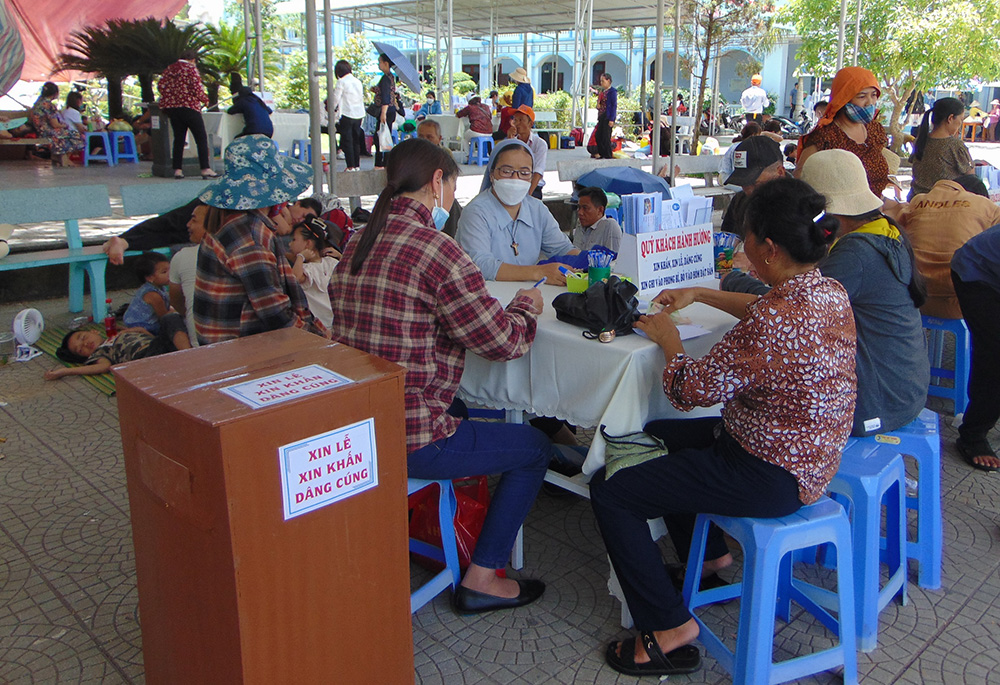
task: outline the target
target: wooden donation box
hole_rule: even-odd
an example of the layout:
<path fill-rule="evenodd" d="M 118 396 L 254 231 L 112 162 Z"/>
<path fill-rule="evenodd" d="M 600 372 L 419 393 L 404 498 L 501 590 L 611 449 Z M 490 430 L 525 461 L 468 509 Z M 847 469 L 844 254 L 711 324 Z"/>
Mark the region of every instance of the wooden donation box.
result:
<path fill-rule="evenodd" d="M 414 677 L 408 553 L 403 369 L 397 365 L 299 330 L 282 330 L 126 364 L 115 370 L 133 532 L 146 681 L 155 684 L 412 682 Z"/>

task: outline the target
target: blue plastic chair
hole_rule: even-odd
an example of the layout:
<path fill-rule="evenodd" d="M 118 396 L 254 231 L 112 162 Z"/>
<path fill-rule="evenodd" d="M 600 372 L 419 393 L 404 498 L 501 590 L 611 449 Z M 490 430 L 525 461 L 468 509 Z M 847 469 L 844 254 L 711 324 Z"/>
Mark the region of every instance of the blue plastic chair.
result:
<path fill-rule="evenodd" d="M 89 166 L 90 161 L 104 161 L 110 166 L 115 166 L 116 162 L 111 145 L 110 138 L 108 132 L 102 131 L 95 131 L 86 133 L 86 138 L 83 153 L 84 167 Z M 96 138 L 101 141 L 102 152 L 97 153 L 91 153 L 90 148 L 90 142 L 92 138 Z"/>
<path fill-rule="evenodd" d="M 826 489 L 839 501 L 846 501 L 851 520 L 853 543 L 855 605 L 858 645 L 864 651 L 873 651 L 877 645 L 879 612 L 897 595 L 905 606 L 907 578 L 906 546 L 905 467 L 902 456 L 894 450 L 884 450 L 873 440 L 855 440 L 847 445 L 842 455 L 839 469 Z M 884 587 L 880 587 L 880 565 L 883 561 L 888 567 L 888 578 Z M 881 538 L 882 506 L 884 502 L 886 511 L 885 538 Z"/>
<path fill-rule="evenodd" d="M 701 514 L 697 518 L 685 579 L 684 597 L 701 630 L 699 639 L 709 652 L 732 676 L 734 683 L 762 685 L 793 680 L 843 665 L 844 683 L 857 683 L 853 573 L 843 571 L 852 568 L 852 550 L 850 526 L 846 512 L 840 504 L 824 497 L 813 504 L 805 506 L 789 516 L 773 519 L 740 518 Z M 839 636 L 839 644 L 828 649 L 776 663 L 772 663 L 775 616 L 790 621 L 792 599 Z M 738 541 L 744 552 L 743 582 L 699 592 L 709 526 L 712 522 Z M 792 553 L 798 550 L 829 542 L 836 547 L 841 565 L 837 570 L 837 593 L 792 578 Z M 741 601 L 735 654 L 694 612 L 696 608 L 736 598 Z M 820 603 L 829 604 L 836 604 L 838 618 L 834 618 Z"/>
<path fill-rule="evenodd" d="M 134 135 L 131 131 L 111 131 L 109 134 L 111 138 L 111 149 L 115 164 L 121 163 L 123 161 L 129 161 L 135 163 L 139 163 L 139 156 Z"/>
<path fill-rule="evenodd" d="M 291 149 L 289 152 L 289 156 L 293 157 L 304 163 L 311 164 L 311 145 L 309 139 L 296 139 L 292 141 Z"/>
<path fill-rule="evenodd" d="M 441 549 L 422 541 L 409 538 L 409 551 L 445 564 L 445 568 L 420 587 L 411 593 L 411 614 L 415 612 L 447 588 L 457 589 L 460 579 L 460 569 L 454 525 L 454 519 L 457 507 L 457 502 L 452 482 L 448 480 L 433 481 L 410 478 L 408 482 L 407 496 L 426 488 L 437 484 L 439 491 L 438 509 L 442 544 Z"/>
<path fill-rule="evenodd" d="M 473 136 L 469 142 L 469 154 L 467 164 L 483 165 L 487 165 L 493 148 L 494 142 L 491 136 Z"/>
<path fill-rule="evenodd" d="M 927 316 L 922 316 L 923 327 L 928 333 L 928 352 L 931 369 L 931 384 L 928 389 L 929 395 L 953 400 L 955 415 L 963 414 L 968 404 L 968 386 L 971 363 L 971 348 L 969 331 L 964 319 L 946 319 Z M 943 368 L 944 335 L 947 331 L 955 335 L 955 365 L 953 370 Z M 940 380 L 952 380 L 952 387 L 940 385 Z"/>

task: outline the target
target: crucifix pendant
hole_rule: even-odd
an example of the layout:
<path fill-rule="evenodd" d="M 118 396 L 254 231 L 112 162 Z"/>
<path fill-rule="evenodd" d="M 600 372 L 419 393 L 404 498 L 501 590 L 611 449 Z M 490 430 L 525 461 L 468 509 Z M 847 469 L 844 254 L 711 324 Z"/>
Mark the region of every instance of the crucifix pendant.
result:
<path fill-rule="evenodd" d="M 515 256 L 519 256 L 518 248 L 518 244 L 516 241 L 512 241 L 511 246 L 513 250 Z"/>

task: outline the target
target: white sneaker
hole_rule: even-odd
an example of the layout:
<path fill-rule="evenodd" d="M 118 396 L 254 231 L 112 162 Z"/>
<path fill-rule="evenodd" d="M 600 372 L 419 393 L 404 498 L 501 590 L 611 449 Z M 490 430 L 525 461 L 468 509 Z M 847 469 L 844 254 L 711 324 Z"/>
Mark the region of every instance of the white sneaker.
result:
<path fill-rule="evenodd" d="M 338 149 L 336 157 L 338 160 L 342 160 L 346 158 L 343 151 Z"/>

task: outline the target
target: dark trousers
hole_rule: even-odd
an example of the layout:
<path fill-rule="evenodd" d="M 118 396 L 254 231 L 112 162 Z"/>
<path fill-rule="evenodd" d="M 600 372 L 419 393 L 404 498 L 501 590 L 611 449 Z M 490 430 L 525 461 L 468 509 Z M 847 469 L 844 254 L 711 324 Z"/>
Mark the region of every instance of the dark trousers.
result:
<path fill-rule="evenodd" d="M 600 115 L 596 127 L 596 138 L 597 152 L 602 159 L 613 159 L 613 154 L 611 136 L 612 131 L 610 122 L 604 115 Z"/>
<path fill-rule="evenodd" d="M 779 517 L 793 513 L 801 506 L 796 479 L 788 471 L 750 455 L 723 430 L 716 439 L 715 432 L 721 418 L 655 421 L 646 426 L 646 431 L 664 440 L 670 454 L 620 471 L 607 480 L 603 469 L 596 473 L 590 483 L 591 501 L 598 525 L 636 626 L 641 631 L 672 629 L 686 623 L 691 617 L 684 604 L 682 595 L 674 589 L 657 544 L 651 538 L 646 520 L 663 517 L 678 554 L 683 561 L 687 558 L 697 512 L 730 516 Z M 728 552 L 721 531 L 712 527 L 705 559 L 716 559 Z"/>
<path fill-rule="evenodd" d="M 175 170 L 183 169 L 183 155 L 187 134 L 189 130 L 193 135 L 197 149 L 200 169 L 210 169 L 210 158 L 206 131 L 201 112 L 189 108 L 180 107 L 176 108 L 168 108 L 164 110 L 170 122 L 173 136 L 173 146 L 172 163 Z"/>
<path fill-rule="evenodd" d="M 361 128 L 361 120 L 342 116 L 337 124 L 337 130 L 340 135 L 340 149 L 344 152 L 346 168 L 359 168 L 362 143 L 364 134 Z"/>
<path fill-rule="evenodd" d="M 378 131 L 381 127 L 381 122 L 377 120 L 378 122 L 375 134 L 373 137 L 375 152 L 374 167 L 384 167 L 385 163 L 385 153 L 380 150 L 379 143 Z M 391 131 L 396 116 L 395 109 L 389 106 L 386 117 L 386 124 Z"/>
<path fill-rule="evenodd" d="M 196 197 L 185 205 L 138 223 L 121 235 L 129 244 L 129 250 L 147 250 L 181 244 L 189 243 L 190 239 L 187 229 L 187 224 L 195 208 L 200 204 L 200 200 Z"/>
<path fill-rule="evenodd" d="M 969 401 L 959 432 L 960 440 L 970 446 L 977 442 L 986 440 L 987 433 L 994 427 L 1000 417 L 1000 361 L 1000 293 L 981 281 L 965 282 L 952 270 L 951 276 L 963 315 L 971 335 L 971 362 L 969 384 Z"/>

